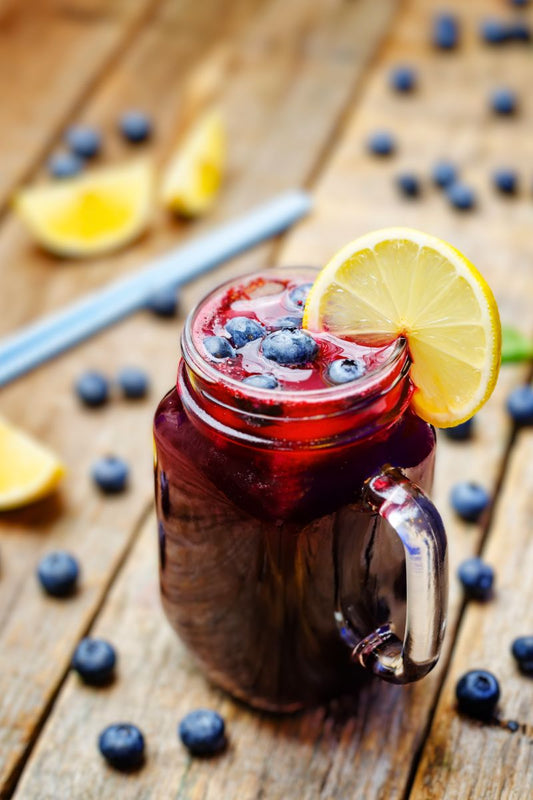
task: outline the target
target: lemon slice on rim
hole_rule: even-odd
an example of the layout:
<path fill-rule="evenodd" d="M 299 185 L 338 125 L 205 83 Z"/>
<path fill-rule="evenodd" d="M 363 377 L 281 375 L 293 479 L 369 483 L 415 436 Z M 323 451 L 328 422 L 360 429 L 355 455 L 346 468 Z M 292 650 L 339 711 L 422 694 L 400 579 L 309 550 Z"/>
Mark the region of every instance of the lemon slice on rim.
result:
<path fill-rule="evenodd" d="M 54 453 L 0 417 L 0 512 L 20 507 L 40 499 L 54 490 L 65 473 L 64 466 Z"/>
<path fill-rule="evenodd" d="M 95 256 L 114 251 L 136 238 L 145 228 L 149 219 L 153 196 L 153 171 L 149 162 L 142 160 L 123 165 L 98 169 L 66 181 L 26 188 L 20 191 L 15 198 L 15 209 L 34 237 L 41 246 L 61 256 L 80 257 Z"/>
<path fill-rule="evenodd" d="M 415 389 L 412 400 L 415 412 L 423 419 L 439 427 L 453 426 L 471 417 L 486 401 L 493 391 L 498 375 L 501 351 L 501 330 L 498 309 L 490 287 L 472 264 L 455 248 L 433 236 L 411 229 L 398 227 L 380 230 L 367 234 L 345 246 L 318 275 L 306 302 L 303 325 L 311 331 L 327 330 L 340 337 L 370 345 L 386 344 L 401 336 L 407 340 L 411 361 L 410 376 Z"/>
<path fill-rule="evenodd" d="M 189 133 L 175 154 L 165 172 L 161 192 L 162 203 L 168 208 L 183 215 L 193 217 L 207 212 L 212 206 L 220 189 L 226 158 L 226 133 L 222 117 L 217 110 L 210 110 L 203 115 Z"/>

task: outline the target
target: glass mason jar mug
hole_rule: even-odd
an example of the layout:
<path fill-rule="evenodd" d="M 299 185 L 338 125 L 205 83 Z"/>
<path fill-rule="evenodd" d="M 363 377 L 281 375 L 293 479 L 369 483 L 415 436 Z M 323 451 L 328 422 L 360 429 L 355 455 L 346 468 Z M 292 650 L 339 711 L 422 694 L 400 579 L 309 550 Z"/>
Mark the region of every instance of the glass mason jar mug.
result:
<path fill-rule="evenodd" d="M 270 391 L 238 382 L 207 359 L 194 332 L 195 321 L 212 299 L 214 292 L 192 312 L 185 326 L 177 384 L 160 402 L 154 421 L 156 456 L 156 503 L 159 526 L 161 596 L 166 616 L 211 680 L 239 698 L 261 709 L 291 711 L 355 690 L 365 677 L 363 667 L 390 682 L 405 683 L 424 677 L 438 660 L 445 625 L 447 590 L 447 544 L 440 516 L 425 493 L 432 483 L 435 443 L 435 432 L 410 410 L 409 356 L 403 339 L 389 348 L 386 359 L 353 382 L 318 389 Z M 296 271 L 309 279 L 310 271 Z"/>

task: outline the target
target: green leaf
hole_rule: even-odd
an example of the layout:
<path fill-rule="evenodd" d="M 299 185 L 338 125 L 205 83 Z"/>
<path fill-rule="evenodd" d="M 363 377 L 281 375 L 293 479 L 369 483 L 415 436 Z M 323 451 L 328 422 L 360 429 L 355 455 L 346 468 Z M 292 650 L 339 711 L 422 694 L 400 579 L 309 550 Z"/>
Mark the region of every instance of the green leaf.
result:
<path fill-rule="evenodd" d="M 533 340 L 522 333 L 513 327 L 504 325 L 502 328 L 502 363 L 513 363 L 525 361 L 533 359 Z"/>

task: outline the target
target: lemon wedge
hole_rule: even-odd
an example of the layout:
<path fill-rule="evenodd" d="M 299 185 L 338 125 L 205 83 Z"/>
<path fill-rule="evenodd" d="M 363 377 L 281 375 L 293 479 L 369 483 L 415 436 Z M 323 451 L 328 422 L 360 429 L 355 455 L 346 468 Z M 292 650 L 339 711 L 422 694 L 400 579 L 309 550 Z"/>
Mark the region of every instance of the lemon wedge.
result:
<path fill-rule="evenodd" d="M 54 490 L 65 473 L 65 467 L 54 453 L 0 417 L 0 512 L 20 507 L 40 499 Z"/>
<path fill-rule="evenodd" d="M 89 257 L 111 252 L 125 245 L 142 233 L 148 223 L 153 197 L 153 171 L 149 162 L 141 160 L 119 166 L 102 168 L 64 182 L 26 188 L 20 191 L 15 199 L 15 209 L 37 242 L 46 249 L 61 256 L 74 257 Z"/>
<path fill-rule="evenodd" d="M 199 216 L 207 212 L 212 206 L 220 189 L 226 158 L 226 135 L 224 123 L 218 111 L 210 110 L 203 115 L 189 133 L 173 157 L 165 172 L 161 190 L 161 198 L 164 205 L 171 210 L 180 214 L 191 217 Z"/>
<path fill-rule="evenodd" d="M 498 376 L 501 352 L 501 329 L 498 310 L 492 291 L 477 269 L 455 248 L 433 236 L 411 229 L 398 227 L 372 232 L 346 245 L 320 273 L 309 294 L 304 311 L 303 325 L 311 331 L 328 330 L 339 337 L 370 345 L 386 344 L 401 336 L 407 339 L 411 361 L 410 376 L 415 389 L 412 400 L 415 412 L 423 419 L 439 427 L 448 427 L 461 423 L 475 414 L 491 395 Z"/>

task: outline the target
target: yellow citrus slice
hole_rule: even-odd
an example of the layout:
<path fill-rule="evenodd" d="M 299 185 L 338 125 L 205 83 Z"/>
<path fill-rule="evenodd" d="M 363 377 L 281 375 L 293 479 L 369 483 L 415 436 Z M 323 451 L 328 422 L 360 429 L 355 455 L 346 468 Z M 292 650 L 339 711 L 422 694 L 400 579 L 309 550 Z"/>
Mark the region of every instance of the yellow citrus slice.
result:
<path fill-rule="evenodd" d="M 17 508 L 38 500 L 54 490 L 65 473 L 65 468 L 54 453 L 0 417 L 0 511 Z"/>
<path fill-rule="evenodd" d="M 161 192 L 162 201 L 165 207 L 183 215 L 193 217 L 206 213 L 213 205 L 221 185 L 226 158 L 226 135 L 223 121 L 218 111 L 212 110 L 203 115 L 189 133 L 173 157 L 165 172 Z"/>
<path fill-rule="evenodd" d="M 152 205 L 154 180 L 152 166 L 144 159 L 132 163 L 94 170 L 87 174 L 64 181 L 22 189 L 15 198 L 15 209 L 38 243 L 46 249 L 62 256 L 77 257 L 89 257 L 111 252 L 125 245 L 142 233 L 148 222 Z"/>
<path fill-rule="evenodd" d="M 486 401 L 493 391 L 499 371 L 501 348 L 501 330 L 498 309 L 491 289 L 476 268 L 455 248 L 433 236 L 412 229 L 397 227 L 369 233 L 345 246 L 320 273 L 309 294 L 304 313 L 303 326 L 313 331 L 328 330 L 340 337 L 366 344 L 383 344 L 403 335 L 407 339 L 411 360 L 410 376 L 415 389 L 412 401 L 416 413 L 425 420 L 439 427 L 453 426 L 471 417 Z"/>

